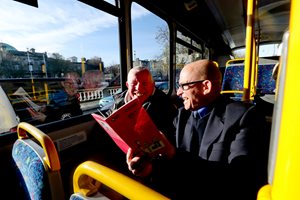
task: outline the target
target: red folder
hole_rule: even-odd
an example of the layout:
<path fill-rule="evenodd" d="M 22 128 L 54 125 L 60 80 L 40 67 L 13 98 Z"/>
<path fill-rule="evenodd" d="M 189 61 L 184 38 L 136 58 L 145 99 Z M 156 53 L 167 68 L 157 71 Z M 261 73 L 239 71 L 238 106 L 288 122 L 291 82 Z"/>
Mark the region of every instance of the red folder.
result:
<path fill-rule="evenodd" d="M 154 157 L 160 154 L 164 154 L 168 145 L 171 145 L 163 134 L 158 130 L 156 126 L 151 119 L 147 112 L 142 106 L 138 98 L 135 98 L 115 111 L 110 116 L 106 118 L 97 114 L 91 114 L 95 119 L 109 135 L 124 153 L 126 153 L 129 147 L 133 149 L 133 152 L 143 152 L 147 154 L 151 157 Z"/>

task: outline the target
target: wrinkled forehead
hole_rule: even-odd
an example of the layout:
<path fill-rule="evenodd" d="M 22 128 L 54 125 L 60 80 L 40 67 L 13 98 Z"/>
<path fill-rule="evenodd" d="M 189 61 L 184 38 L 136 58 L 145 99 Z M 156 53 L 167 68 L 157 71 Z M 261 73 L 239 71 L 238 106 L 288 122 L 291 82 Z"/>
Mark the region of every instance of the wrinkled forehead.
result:
<path fill-rule="evenodd" d="M 180 73 L 179 80 L 180 83 L 183 83 L 192 81 L 201 80 L 201 78 L 199 74 L 199 73 L 194 70 L 191 69 L 193 68 L 185 67 L 187 68 L 183 68 Z"/>
<path fill-rule="evenodd" d="M 128 82 L 138 81 L 139 82 L 148 82 L 152 81 L 152 78 L 150 72 L 147 70 L 143 70 L 141 71 L 134 71 L 130 73 L 129 72 L 128 78 Z"/>

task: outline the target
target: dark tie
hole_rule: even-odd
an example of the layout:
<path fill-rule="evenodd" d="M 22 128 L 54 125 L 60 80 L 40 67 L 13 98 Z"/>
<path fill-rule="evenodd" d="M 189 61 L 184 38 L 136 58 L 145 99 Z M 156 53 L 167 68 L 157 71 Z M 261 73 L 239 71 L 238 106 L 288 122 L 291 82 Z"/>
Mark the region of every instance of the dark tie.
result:
<path fill-rule="evenodd" d="M 202 121 L 200 116 L 198 112 L 199 111 L 193 111 L 193 115 L 195 119 L 194 118 L 193 129 L 190 146 L 190 152 L 196 155 L 198 155 L 200 146 L 199 135 L 199 131 L 202 132 L 202 130 L 199 130 L 199 126 L 198 125 L 200 121 Z"/>
<path fill-rule="evenodd" d="M 193 115 L 195 119 L 193 125 L 193 132 L 192 134 L 190 151 L 198 156 L 200 148 L 200 146 L 204 132 L 207 122 L 208 116 L 207 118 L 206 114 L 201 117 L 201 116 L 198 111 L 193 111 Z"/>

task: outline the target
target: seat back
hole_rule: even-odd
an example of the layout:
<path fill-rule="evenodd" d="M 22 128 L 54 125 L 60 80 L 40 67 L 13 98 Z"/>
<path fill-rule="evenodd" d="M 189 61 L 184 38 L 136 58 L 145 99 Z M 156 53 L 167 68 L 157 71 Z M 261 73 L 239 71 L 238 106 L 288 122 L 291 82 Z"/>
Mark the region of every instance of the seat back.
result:
<path fill-rule="evenodd" d="M 222 86 L 222 94 L 231 94 L 233 99 L 237 100 L 241 100 L 243 94 L 244 74 L 244 65 L 242 64 L 232 64 L 234 65 L 230 65 L 226 66 L 223 77 Z"/>
<path fill-rule="evenodd" d="M 262 64 L 258 66 L 258 70 L 257 85 L 257 89 L 256 89 L 261 95 L 268 94 L 275 94 L 276 82 L 273 78 L 272 75 L 275 64 Z"/>
<path fill-rule="evenodd" d="M 270 132 L 271 128 L 272 122 L 272 117 L 274 108 L 275 98 L 276 81 L 273 77 L 273 70 L 275 66 L 275 64 L 263 64 L 265 65 L 260 65 L 258 69 L 257 86 L 257 91 L 255 96 L 254 97 L 254 102 L 258 108 L 265 116 L 268 123 L 268 129 Z"/>
<path fill-rule="evenodd" d="M 55 147 L 50 137 L 38 129 L 31 125 L 25 122 L 19 123 L 17 128 L 18 138 L 15 142 L 13 146 L 12 152 L 13 164 L 16 170 L 18 180 L 23 190 L 24 195 L 27 199 L 60 200 L 64 200 L 64 195 L 61 177 L 60 174 L 60 163 L 58 155 Z M 33 139 L 29 138 L 28 134 L 34 137 L 40 144 L 36 143 Z"/>
<path fill-rule="evenodd" d="M 231 64 L 226 66 L 223 77 L 222 85 L 222 89 L 221 93 L 224 94 L 230 94 L 232 98 L 236 100 L 240 100 L 242 99 L 244 83 L 244 64 Z M 261 96 L 267 94 L 275 94 L 274 90 L 275 90 L 276 85 L 275 81 L 272 77 L 273 67 L 274 69 L 275 64 L 259 64 L 258 67 L 257 80 L 256 91 L 259 96 Z"/>
<path fill-rule="evenodd" d="M 139 182 L 136 181 L 120 173 L 100 164 L 96 163 L 92 161 L 86 161 L 78 166 L 75 170 L 73 177 L 73 185 L 74 193 L 71 195 L 70 200 L 76 200 L 99 199 L 112 199 L 116 200 L 131 199 L 138 199 L 148 200 L 152 199 L 159 200 L 165 200 L 170 199 L 155 191 Z"/>

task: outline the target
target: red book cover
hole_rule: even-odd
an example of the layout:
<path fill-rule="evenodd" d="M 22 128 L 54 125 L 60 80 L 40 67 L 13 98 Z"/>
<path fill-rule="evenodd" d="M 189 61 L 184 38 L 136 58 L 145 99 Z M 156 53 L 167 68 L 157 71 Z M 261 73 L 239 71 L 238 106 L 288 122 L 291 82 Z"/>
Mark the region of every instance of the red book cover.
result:
<path fill-rule="evenodd" d="M 163 134 L 158 130 L 156 126 L 151 119 L 147 112 L 142 106 L 138 98 L 136 98 L 121 107 L 106 118 L 94 113 L 92 115 L 95 119 L 109 135 L 124 153 L 127 153 L 128 147 L 132 148 L 134 152 L 141 151 L 147 154 L 151 157 L 153 157 L 159 154 L 165 154 L 165 148 L 167 145 L 171 145 Z"/>

